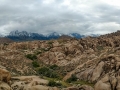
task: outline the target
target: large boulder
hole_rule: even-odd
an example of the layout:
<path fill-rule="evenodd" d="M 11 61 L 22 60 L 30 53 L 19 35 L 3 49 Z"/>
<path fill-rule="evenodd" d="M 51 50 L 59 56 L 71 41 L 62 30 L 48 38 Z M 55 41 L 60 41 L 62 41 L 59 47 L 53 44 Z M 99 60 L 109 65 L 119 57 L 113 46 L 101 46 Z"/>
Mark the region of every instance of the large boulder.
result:
<path fill-rule="evenodd" d="M 65 89 L 62 90 L 95 90 L 90 86 L 86 85 L 82 85 L 80 86 L 75 86 L 69 87 Z"/>
<path fill-rule="evenodd" d="M 25 86 L 25 83 L 22 81 L 18 81 L 20 82 L 14 82 L 11 86 L 12 89 L 15 90 L 23 90 Z"/>
<path fill-rule="evenodd" d="M 9 83 L 7 82 L 11 79 L 11 75 L 10 72 L 4 69 L 1 69 L 0 67 L 0 81 L 5 81 L 3 82 Z"/>
<path fill-rule="evenodd" d="M 94 70 L 93 73 L 91 80 L 92 82 L 97 81 L 103 71 L 104 64 L 103 60 L 102 62 L 100 62 Z"/>
<path fill-rule="evenodd" d="M 4 82 L 0 82 L 0 90 L 12 90 L 10 86 L 6 83 Z"/>
<path fill-rule="evenodd" d="M 12 85 L 11 86 L 13 90 L 48 90 L 49 87 L 45 85 L 49 84 L 48 83 L 48 81 L 43 79 L 39 78 L 39 76 L 22 76 L 18 77 L 12 77 L 12 80 L 17 80 L 15 81 L 14 81 Z M 58 90 L 56 89 L 51 89 L 54 90 Z"/>
<path fill-rule="evenodd" d="M 109 81 L 109 75 L 105 75 L 105 77 L 104 77 L 99 81 L 95 84 L 95 88 L 93 89 L 98 90 L 112 90 L 111 85 Z"/>
<path fill-rule="evenodd" d="M 87 85 L 83 85 L 79 87 L 79 90 L 95 90 L 90 86 Z"/>
<path fill-rule="evenodd" d="M 118 80 L 117 82 L 118 78 L 117 80 L 115 76 L 110 76 L 110 81 L 112 89 L 113 90 L 115 90 L 115 88 L 117 84 Z"/>
<path fill-rule="evenodd" d="M 116 90 L 120 90 L 120 76 L 118 76 L 117 79 L 117 83 Z"/>
<path fill-rule="evenodd" d="M 34 85 L 36 86 L 31 86 L 30 88 L 30 86 L 26 89 L 23 90 L 49 90 L 49 87 L 41 85 Z"/>

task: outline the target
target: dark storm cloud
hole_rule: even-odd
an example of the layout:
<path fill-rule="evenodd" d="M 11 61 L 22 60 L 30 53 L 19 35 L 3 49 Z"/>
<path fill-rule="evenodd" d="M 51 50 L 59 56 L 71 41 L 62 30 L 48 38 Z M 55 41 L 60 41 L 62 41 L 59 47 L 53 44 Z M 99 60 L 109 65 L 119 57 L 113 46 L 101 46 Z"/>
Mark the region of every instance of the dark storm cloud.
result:
<path fill-rule="evenodd" d="M 19 30 L 23 31 L 24 30 L 30 32 L 46 33 L 53 32 L 68 33 L 75 32 L 83 34 L 93 34 L 91 33 L 99 34 L 103 34 L 115 31 L 120 28 L 120 22 L 119 18 L 120 12 L 120 7 L 119 5 L 115 6 L 114 3 L 117 2 L 119 1 L 115 0 L 115 2 L 113 3 L 110 3 L 111 0 L 107 3 L 103 0 L 82 0 L 84 1 L 78 0 L 21 0 L 1 0 L 0 3 L 0 32 L 3 34 L 7 34 L 11 31 L 15 30 Z"/>

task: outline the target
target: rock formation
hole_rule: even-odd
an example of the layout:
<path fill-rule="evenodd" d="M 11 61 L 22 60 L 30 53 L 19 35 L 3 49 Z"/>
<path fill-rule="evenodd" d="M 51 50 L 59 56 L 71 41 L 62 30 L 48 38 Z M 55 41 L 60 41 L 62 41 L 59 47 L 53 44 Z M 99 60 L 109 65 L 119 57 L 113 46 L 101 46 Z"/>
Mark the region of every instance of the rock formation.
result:
<path fill-rule="evenodd" d="M 0 67 L 0 81 L 4 81 L 4 82 L 8 83 L 9 79 L 10 81 L 11 76 L 10 72 L 4 69 L 1 69 Z"/>

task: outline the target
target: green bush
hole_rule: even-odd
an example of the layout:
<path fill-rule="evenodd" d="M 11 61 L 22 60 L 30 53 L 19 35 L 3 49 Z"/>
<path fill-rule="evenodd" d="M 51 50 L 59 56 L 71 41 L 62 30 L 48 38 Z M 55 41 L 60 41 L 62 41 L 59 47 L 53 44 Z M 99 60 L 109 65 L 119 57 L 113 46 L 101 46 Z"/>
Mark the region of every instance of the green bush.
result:
<path fill-rule="evenodd" d="M 54 72 L 54 71 L 47 67 L 43 67 L 39 69 L 38 72 L 40 74 L 47 77 L 54 78 L 58 78 L 59 77 L 57 73 Z"/>
<path fill-rule="evenodd" d="M 41 51 L 36 51 L 35 54 L 38 55 L 42 53 Z"/>
<path fill-rule="evenodd" d="M 48 86 L 62 86 L 62 84 L 60 83 L 58 83 L 52 80 L 50 80 L 48 84 Z"/>
<path fill-rule="evenodd" d="M 43 67 L 39 69 L 39 74 L 43 74 L 42 75 L 46 74 L 47 71 L 49 71 L 49 68 L 45 67 Z"/>
<path fill-rule="evenodd" d="M 10 45 L 8 43 L 4 43 L 5 46 Z"/>
<path fill-rule="evenodd" d="M 38 62 L 34 61 L 32 63 L 33 67 L 36 67 L 34 68 L 38 67 L 39 67 L 39 66 Z"/>
<path fill-rule="evenodd" d="M 67 78 L 67 82 L 72 83 L 70 82 L 77 81 L 77 77 L 74 75 L 72 75 L 68 80 Z"/>
<path fill-rule="evenodd" d="M 54 65 L 52 65 L 48 68 L 55 70 L 59 68 L 55 63 Z"/>
<path fill-rule="evenodd" d="M 26 57 L 32 60 L 38 59 L 36 58 L 38 57 L 34 54 L 27 54 Z"/>

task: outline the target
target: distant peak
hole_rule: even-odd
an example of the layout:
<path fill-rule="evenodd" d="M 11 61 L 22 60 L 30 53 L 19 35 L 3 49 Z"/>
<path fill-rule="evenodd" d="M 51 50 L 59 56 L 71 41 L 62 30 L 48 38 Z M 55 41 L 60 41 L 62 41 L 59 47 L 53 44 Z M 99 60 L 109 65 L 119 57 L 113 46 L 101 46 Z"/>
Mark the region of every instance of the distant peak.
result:
<path fill-rule="evenodd" d="M 16 31 L 11 31 L 9 34 L 9 36 L 29 36 L 29 33 L 26 31 L 22 31 L 14 30 Z"/>

